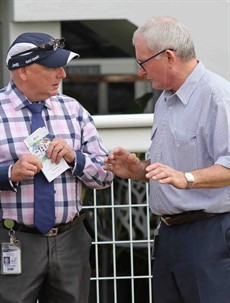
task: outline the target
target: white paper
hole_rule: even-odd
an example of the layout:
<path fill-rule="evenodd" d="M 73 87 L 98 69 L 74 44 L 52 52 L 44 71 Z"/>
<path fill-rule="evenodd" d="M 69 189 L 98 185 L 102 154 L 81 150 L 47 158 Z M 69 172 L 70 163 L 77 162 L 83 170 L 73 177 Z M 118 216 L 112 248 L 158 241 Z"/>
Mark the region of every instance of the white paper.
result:
<path fill-rule="evenodd" d="M 39 128 L 24 140 L 25 145 L 26 145 L 30 152 L 32 154 L 36 155 L 41 161 L 43 165 L 42 171 L 49 182 L 50 182 L 69 168 L 69 167 L 66 161 L 62 158 L 59 164 L 52 163 L 50 159 L 46 157 L 46 153 L 50 140 L 47 136 L 49 134 L 47 128 L 45 127 L 41 127 L 43 128 Z"/>

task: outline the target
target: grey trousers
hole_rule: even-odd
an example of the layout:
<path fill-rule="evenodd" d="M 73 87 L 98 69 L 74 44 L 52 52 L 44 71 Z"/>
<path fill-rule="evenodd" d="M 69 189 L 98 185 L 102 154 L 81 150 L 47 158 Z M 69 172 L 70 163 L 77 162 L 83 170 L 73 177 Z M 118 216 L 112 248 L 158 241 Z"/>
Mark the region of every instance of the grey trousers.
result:
<path fill-rule="evenodd" d="M 78 225 L 67 231 L 54 237 L 43 237 L 43 235 L 20 232 L 16 232 L 16 238 L 21 242 L 22 248 L 22 274 L 18 275 L 0 275 L 0 303 L 36 303 L 39 298 L 39 303 L 87 303 L 89 290 L 90 278 L 90 271 L 89 256 L 91 244 L 91 239 L 83 223 L 81 221 Z M 0 230 L 0 243 L 9 241 L 8 231 L 1 227 Z"/>

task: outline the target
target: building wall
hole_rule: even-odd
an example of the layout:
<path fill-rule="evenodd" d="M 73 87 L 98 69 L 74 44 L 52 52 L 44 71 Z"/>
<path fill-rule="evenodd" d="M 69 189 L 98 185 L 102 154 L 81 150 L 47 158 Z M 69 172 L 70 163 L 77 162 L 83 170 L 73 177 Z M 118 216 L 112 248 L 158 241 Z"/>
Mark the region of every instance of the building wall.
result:
<path fill-rule="evenodd" d="M 194 0 L 160 1 L 154 0 L 148 1 L 138 0 L 134 1 L 126 0 L 100 0 L 102 1 L 88 0 L 81 1 L 75 0 L 12 0 L 0 0 L 0 63 L 2 67 L 0 71 L 0 84 L 5 85 L 8 80 L 9 76 L 4 63 L 5 54 L 12 40 L 21 32 L 31 30 L 44 31 L 56 36 L 60 35 L 60 20 L 81 20 L 104 19 L 126 19 L 137 25 L 141 24 L 152 16 L 169 15 L 177 18 L 185 24 L 189 29 L 193 37 L 196 46 L 197 58 L 203 62 L 211 70 L 218 73 L 229 80 L 230 78 L 230 61 L 229 57 L 230 49 L 229 37 L 230 25 L 230 4 L 229 0 L 220 0 L 212 1 L 206 0 L 200 1 Z"/>

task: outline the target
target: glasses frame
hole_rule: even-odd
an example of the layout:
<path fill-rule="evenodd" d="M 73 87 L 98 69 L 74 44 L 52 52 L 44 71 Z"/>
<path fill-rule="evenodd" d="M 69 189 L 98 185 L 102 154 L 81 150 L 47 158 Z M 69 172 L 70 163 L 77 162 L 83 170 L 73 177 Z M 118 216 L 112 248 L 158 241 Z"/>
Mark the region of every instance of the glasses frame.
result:
<path fill-rule="evenodd" d="M 153 59 L 159 55 L 163 53 L 168 50 L 173 51 L 175 50 L 171 49 L 167 49 L 169 48 L 165 49 L 152 56 L 145 60 L 141 62 L 142 61 L 136 60 L 136 61 L 139 67 L 140 68 L 146 72 L 145 68 L 143 67 L 143 63 L 144 64 Z"/>
<path fill-rule="evenodd" d="M 12 58 L 16 57 L 23 54 L 34 52 L 38 50 L 49 51 L 54 51 L 58 48 L 64 48 L 65 46 L 65 38 L 63 37 L 59 39 L 52 39 L 48 42 L 40 45 L 36 47 L 30 49 L 16 54 L 11 57 Z"/>

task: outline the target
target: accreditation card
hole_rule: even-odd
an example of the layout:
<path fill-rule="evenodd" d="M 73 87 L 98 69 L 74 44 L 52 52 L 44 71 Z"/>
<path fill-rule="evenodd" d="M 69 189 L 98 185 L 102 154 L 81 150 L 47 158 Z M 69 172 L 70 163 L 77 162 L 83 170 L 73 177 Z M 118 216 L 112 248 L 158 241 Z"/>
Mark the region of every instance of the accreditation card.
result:
<path fill-rule="evenodd" d="M 21 244 L 19 243 L 2 243 L 1 248 L 1 274 L 21 274 L 22 270 L 21 265 Z"/>

